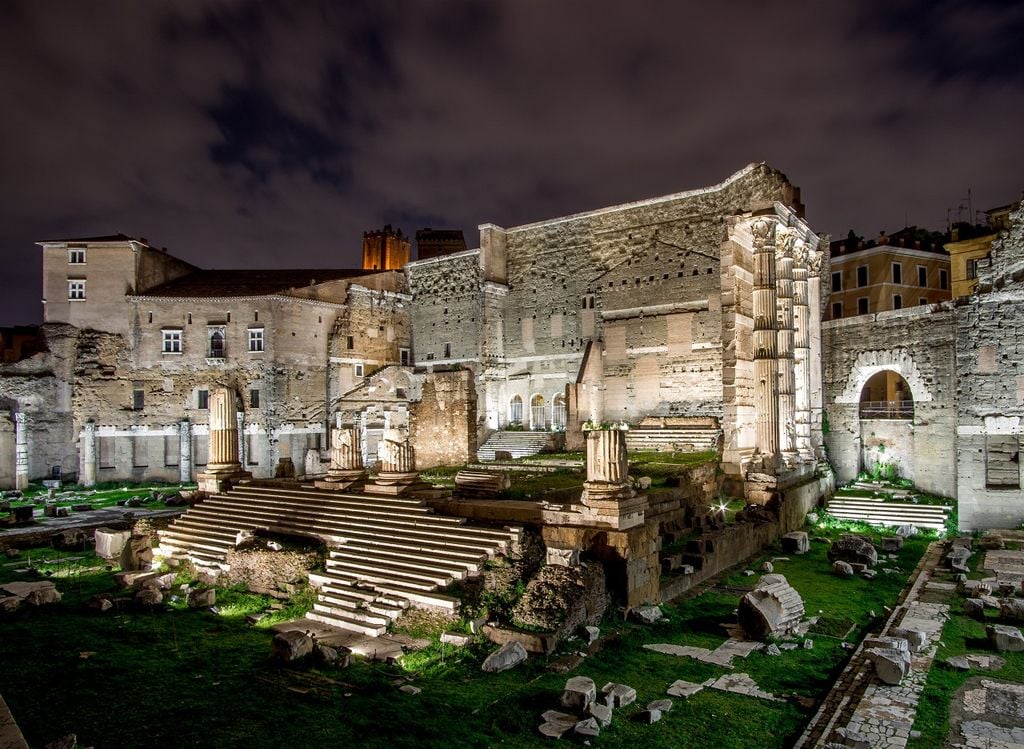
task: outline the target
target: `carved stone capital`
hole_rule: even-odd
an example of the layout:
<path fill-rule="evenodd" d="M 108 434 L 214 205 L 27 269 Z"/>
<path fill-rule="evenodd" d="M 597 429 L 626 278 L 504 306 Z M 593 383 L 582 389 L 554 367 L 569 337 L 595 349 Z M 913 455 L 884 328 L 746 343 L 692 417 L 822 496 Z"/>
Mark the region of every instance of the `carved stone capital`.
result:
<path fill-rule="evenodd" d="M 765 217 L 758 217 L 751 225 L 751 230 L 754 240 L 754 246 L 760 247 L 775 240 L 775 235 L 777 224 L 776 219 Z"/>

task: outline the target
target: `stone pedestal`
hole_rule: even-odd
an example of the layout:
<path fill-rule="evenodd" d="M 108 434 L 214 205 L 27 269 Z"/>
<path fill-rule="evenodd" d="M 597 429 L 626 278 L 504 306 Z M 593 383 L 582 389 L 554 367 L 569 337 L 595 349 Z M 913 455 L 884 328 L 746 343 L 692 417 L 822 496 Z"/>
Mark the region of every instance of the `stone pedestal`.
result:
<path fill-rule="evenodd" d="M 197 475 L 199 490 L 208 493 L 222 493 L 241 480 L 251 479 L 251 473 L 242 470 L 239 460 L 238 445 L 238 428 L 237 413 L 234 393 L 226 388 L 219 388 L 210 394 L 210 417 L 209 454 L 206 471 Z"/>
<path fill-rule="evenodd" d="M 365 482 L 367 474 L 363 463 L 361 433 L 359 427 L 337 427 L 331 430 L 331 460 L 326 479 L 315 481 L 316 488 L 339 490 L 350 489 Z"/>

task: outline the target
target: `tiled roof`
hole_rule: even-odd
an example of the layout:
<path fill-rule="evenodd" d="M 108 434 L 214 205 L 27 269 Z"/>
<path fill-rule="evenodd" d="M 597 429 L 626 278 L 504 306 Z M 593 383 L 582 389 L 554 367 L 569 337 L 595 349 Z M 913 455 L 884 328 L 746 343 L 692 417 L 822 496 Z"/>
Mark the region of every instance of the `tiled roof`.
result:
<path fill-rule="evenodd" d="M 219 269 L 215 270 L 201 270 L 139 293 L 146 296 L 177 297 L 233 297 L 266 295 L 283 292 L 295 288 L 304 288 L 318 283 L 366 275 L 367 271 L 360 269 Z"/>
<path fill-rule="evenodd" d="M 111 235 L 91 237 L 77 237 L 61 239 L 52 239 L 40 240 L 38 244 L 55 243 L 80 243 L 130 241 L 135 241 L 145 243 L 147 242 L 143 239 L 129 236 L 121 233 Z"/>

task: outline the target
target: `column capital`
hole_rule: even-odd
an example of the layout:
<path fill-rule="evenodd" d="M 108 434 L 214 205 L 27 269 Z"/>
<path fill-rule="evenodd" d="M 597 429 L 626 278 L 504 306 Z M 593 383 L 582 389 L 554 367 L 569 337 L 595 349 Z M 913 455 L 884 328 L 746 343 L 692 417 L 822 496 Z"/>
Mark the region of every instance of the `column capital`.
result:
<path fill-rule="evenodd" d="M 762 216 L 755 219 L 750 226 L 756 248 L 775 241 L 775 234 L 779 221 L 773 217 Z"/>
<path fill-rule="evenodd" d="M 14 419 L 17 424 L 24 425 L 28 420 L 27 414 L 23 412 L 14 412 Z"/>

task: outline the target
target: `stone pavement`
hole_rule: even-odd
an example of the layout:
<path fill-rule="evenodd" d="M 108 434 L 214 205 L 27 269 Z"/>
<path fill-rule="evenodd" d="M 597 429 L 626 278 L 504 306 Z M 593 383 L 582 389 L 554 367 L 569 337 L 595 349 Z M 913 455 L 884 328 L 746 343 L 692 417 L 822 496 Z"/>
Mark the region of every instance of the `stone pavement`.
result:
<path fill-rule="evenodd" d="M 765 647 L 763 643 L 733 639 L 728 639 L 714 650 L 697 647 L 658 643 L 644 645 L 645 649 L 664 654 L 683 657 L 690 657 L 702 662 L 727 668 L 733 668 L 733 658 L 738 657 L 746 658 L 750 653 Z"/>
<path fill-rule="evenodd" d="M 1004 682 L 986 677 L 975 677 L 968 680 L 953 698 L 950 711 L 950 732 L 945 745 L 953 749 L 1024 749 L 1024 685 Z"/>
<path fill-rule="evenodd" d="M 896 607 L 884 625 L 881 635 L 886 635 L 894 626 L 926 632 L 927 640 L 920 652 L 912 654 L 911 670 L 898 686 L 882 684 L 875 676 L 873 666 L 864 653 L 863 643 L 859 646 L 802 735 L 794 745 L 794 749 L 824 748 L 833 739 L 833 732 L 839 729 L 853 730 L 868 739 L 873 749 L 902 749 L 907 745 L 917 708 L 949 609 L 948 599 L 955 593 L 955 585 L 932 581 L 931 576 L 940 563 L 942 554 L 941 542 L 930 545 L 912 577 L 913 582 L 902 604 Z"/>

